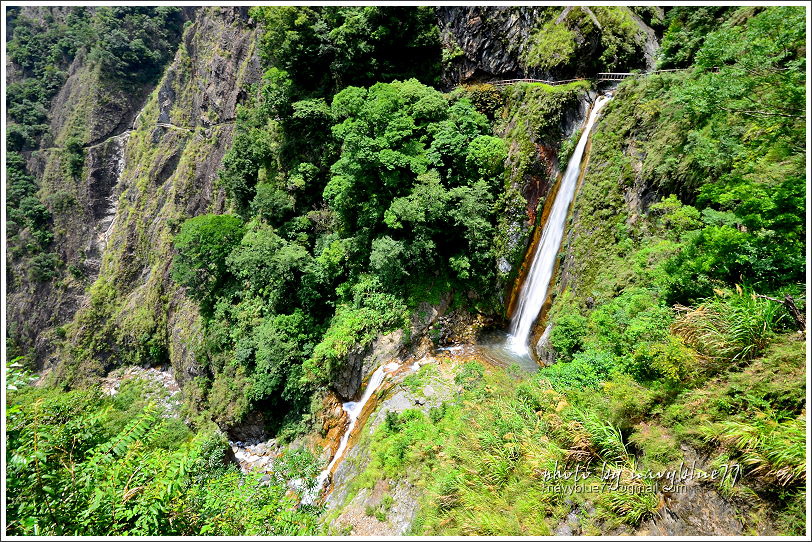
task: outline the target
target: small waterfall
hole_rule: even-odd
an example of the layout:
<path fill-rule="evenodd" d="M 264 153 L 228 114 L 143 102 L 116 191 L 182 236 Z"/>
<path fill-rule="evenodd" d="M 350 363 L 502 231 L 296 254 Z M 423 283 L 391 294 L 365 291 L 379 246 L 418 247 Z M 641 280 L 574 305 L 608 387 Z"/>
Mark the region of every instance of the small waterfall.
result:
<path fill-rule="evenodd" d="M 590 132 L 601 109 L 610 98 L 606 96 L 599 96 L 590 113 L 582 134 L 565 171 L 551 211 L 543 227 L 542 237 L 536 250 L 530 270 L 519 292 L 518 303 L 511 321 L 508 345 L 513 352 L 520 355 L 529 355 L 528 343 L 531 329 L 540 312 L 549 288 L 556 260 L 561 244 L 569 208 L 574 196 L 580 172 L 580 165 Z"/>
<path fill-rule="evenodd" d="M 106 248 L 115 220 L 118 204 L 118 196 L 116 193 L 116 188 L 120 182 L 126 164 L 125 155 L 125 150 L 126 144 L 129 138 L 129 130 L 120 135 L 112 138 L 116 144 L 115 183 L 111 188 L 109 193 L 105 198 L 106 206 L 105 213 L 99 223 L 99 234 L 98 241 L 102 252 Z"/>
<path fill-rule="evenodd" d="M 88 148 L 90 168 L 91 172 L 87 180 L 88 188 L 92 202 L 92 211 L 95 222 L 93 234 L 87 243 L 85 265 L 88 275 L 92 278 L 98 275 L 101 265 L 103 254 L 106 249 L 114 226 L 118 208 L 118 188 L 126 163 L 126 147 L 130 132 L 126 131 Z"/>
<path fill-rule="evenodd" d="M 304 491 L 302 498 L 302 503 L 311 504 L 315 502 L 335 466 L 341 459 L 348 445 L 350 437 L 365 406 L 382 384 L 387 374 L 392 373 L 400 367 L 398 363 L 392 362 L 375 370 L 370 377 L 362 397 L 356 402 L 347 402 L 342 405 L 343 409 L 347 414 L 349 420 L 349 424 L 341 439 L 337 450 L 328 466 L 318 475 L 314 488 Z"/>

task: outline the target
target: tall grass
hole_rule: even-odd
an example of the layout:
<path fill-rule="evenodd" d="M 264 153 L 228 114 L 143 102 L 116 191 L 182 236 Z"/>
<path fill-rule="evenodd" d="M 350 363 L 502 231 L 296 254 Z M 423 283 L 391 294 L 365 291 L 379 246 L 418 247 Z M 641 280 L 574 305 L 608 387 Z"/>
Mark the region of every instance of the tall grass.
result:
<path fill-rule="evenodd" d="M 606 493 L 600 496 L 599 500 L 601 504 L 610 510 L 625 522 L 631 525 L 639 525 L 642 521 L 651 517 L 655 514 L 659 507 L 660 501 L 656 494 L 648 492 L 619 491 Z M 638 483 L 636 487 L 645 488 L 642 484 Z"/>
<path fill-rule="evenodd" d="M 709 362 L 710 368 L 717 368 L 721 363 L 751 360 L 763 352 L 774 330 L 785 315 L 782 307 L 776 303 L 759 298 L 737 286 L 736 292 L 716 290 L 716 295 L 693 309 L 680 306 L 675 307 L 682 313 L 671 326 L 672 332 L 682 337 L 686 344 L 694 348 Z"/>
<path fill-rule="evenodd" d="M 750 467 L 750 474 L 762 477 L 784 486 L 805 482 L 806 478 L 806 425 L 804 416 L 781 421 L 763 416 L 749 423 L 731 420 L 718 422 L 702 430 L 706 440 L 718 442 L 740 455 L 741 463 Z"/>
<path fill-rule="evenodd" d="M 574 410 L 573 414 L 589 436 L 589 439 L 596 449 L 597 455 L 606 462 L 613 463 L 625 463 L 629 461 L 630 455 L 625 443 L 620 429 L 609 422 L 601 419 L 594 411 Z"/>

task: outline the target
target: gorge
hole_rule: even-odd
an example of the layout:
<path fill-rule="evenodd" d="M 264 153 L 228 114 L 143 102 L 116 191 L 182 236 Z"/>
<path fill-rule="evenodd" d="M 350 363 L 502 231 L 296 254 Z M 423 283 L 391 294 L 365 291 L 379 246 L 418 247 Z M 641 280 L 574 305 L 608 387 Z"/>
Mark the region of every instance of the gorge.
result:
<path fill-rule="evenodd" d="M 5 441 L 7 535 L 267 536 L 284 535 L 456 536 L 801 535 L 807 531 L 806 152 L 806 6 L 780 6 L 157 6 L 13 6 L 6 8 L 6 252 Z"/>

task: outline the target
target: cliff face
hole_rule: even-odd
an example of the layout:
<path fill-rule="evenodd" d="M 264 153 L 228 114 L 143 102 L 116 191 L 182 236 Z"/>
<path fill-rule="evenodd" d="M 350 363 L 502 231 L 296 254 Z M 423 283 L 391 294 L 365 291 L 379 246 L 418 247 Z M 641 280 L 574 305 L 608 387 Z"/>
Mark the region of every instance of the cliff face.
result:
<path fill-rule="evenodd" d="M 443 83 L 449 87 L 461 83 L 525 77 L 556 80 L 591 76 L 600 71 L 628 71 L 632 69 L 651 69 L 654 65 L 654 54 L 658 46 L 657 34 L 651 25 L 657 26 L 663 15 L 661 8 L 654 8 L 645 19 L 630 8 L 548 7 L 508 7 L 494 6 L 458 7 L 438 7 L 437 13 L 444 50 L 444 64 Z"/>
<path fill-rule="evenodd" d="M 85 51 L 80 51 L 67 68 L 67 78 L 53 99 L 47 115 L 48 125 L 37 150 L 23 151 L 28 170 L 38 181 L 40 195 L 53 218 L 53 248 L 64 263 L 59 278 L 44 282 L 31 279 L 27 271 L 28 262 L 10 255 L 7 305 L 10 336 L 22 351 L 31 352 L 39 368 L 52 362 L 56 344 L 64 335 L 64 327 L 84 302 L 86 288 L 98 275 L 100 255 L 100 237 L 110 223 L 111 193 L 121 166 L 120 156 L 128 129 L 154 86 L 148 82 L 137 82 L 125 85 L 101 71 L 100 66 L 89 61 Z M 34 20 L 64 21 L 69 10 L 62 8 L 25 7 L 20 14 Z M 68 172 L 71 155 L 65 144 L 70 140 L 76 141 L 81 147 L 82 173 L 74 175 Z M 10 73 L 9 82 L 22 79 L 22 70 L 9 61 Z"/>
<path fill-rule="evenodd" d="M 122 363 L 171 362 L 181 383 L 195 373 L 194 347 L 198 338 L 197 309 L 172 282 L 168 273 L 172 258 L 171 236 L 183 219 L 207 212 L 223 212 L 224 193 L 216 187 L 216 174 L 223 155 L 230 145 L 237 105 L 244 97 L 245 89 L 260 77 L 255 50 L 256 30 L 248 21 L 246 9 L 208 8 L 195 11 L 173 60 L 155 88 L 117 95 L 109 105 L 93 106 L 101 99 L 91 93 L 99 86 L 78 82 L 87 76 L 79 64 L 55 100 L 54 107 L 74 111 L 61 124 L 85 114 L 88 118 L 85 175 L 71 187 L 78 204 L 76 211 L 65 213 L 55 220 L 57 231 L 64 230 L 63 236 L 54 240 L 67 262 L 74 262 L 82 272 L 36 290 L 22 289 L 10 297 L 10 321 L 28 322 L 29 334 L 20 333 L 21 340 L 35 341 L 40 363 L 62 336 L 59 365 L 55 369 L 58 377 L 69 383 L 78 383 Z M 51 172 L 59 170 L 59 159 L 47 159 L 49 153 L 59 157 L 60 149 L 50 149 L 32 157 L 33 168 L 43 179 L 43 190 L 54 194 L 64 189 L 65 181 Z M 77 101 L 88 104 L 85 108 L 71 105 Z M 47 329 L 61 324 L 58 332 Z"/>
<path fill-rule="evenodd" d="M 440 7 L 437 11 L 441 32 L 441 36 L 448 60 L 443 82 L 450 85 L 456 82 L 486 79 L 496 77 L 504 78 L 521 77 L 524 71 L 517 57 L 525 45 L 537 17 L 535 9 L 527 7 Z"/>

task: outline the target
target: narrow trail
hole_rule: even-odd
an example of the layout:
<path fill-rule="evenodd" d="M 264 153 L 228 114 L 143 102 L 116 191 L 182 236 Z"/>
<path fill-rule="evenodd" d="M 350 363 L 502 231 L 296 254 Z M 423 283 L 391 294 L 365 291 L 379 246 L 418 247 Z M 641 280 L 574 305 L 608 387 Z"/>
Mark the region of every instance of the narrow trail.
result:
<path fill-rule="evenodd" d="M 234 119 L 227 119 L 227 120 L 206 125 L 186 126 L 181 126 L 170 123 L 155 122 L 155 126 L 162 128 L 169 129 L 191 133 L 200 128 L 209 128 L 233 124 L 237 121 Z M 82 150 L 90 150 L 106 144 L 110 141 L 124 136 L 128 136 L 136 129 L 132 127 L 123 131 L 110 135 L 99 141 L 94 141 L 82 145 Z M 64 146 L 54 146 L 50 147 L 42 147 L 26 152 L 37 152 L 42 151 L 49 152 L 66 150 Z"/>
<path fill-rule="evenodd" d="M 628 78 L 648 75 L 662 73 L 667 73 L 683 71 L 687 71 L 694 68 L 682 68 L 680 69 L 673 69 L 655 70 L 647 72 L 603 72 L 599 73 L 594 77 L 583 77 L 561 80 L 551 80 L 531 78 L 523 78 L 487 81 L 486 84 L 491 84 L 495 86 L 504 86 L 519 83 L 540 83 L 552 86 L 556 86 L 579 81 L 595 81 L 599 82 L 608 81 L 620 81 Z M 713 71 L 718 71 L 718 68 L 714 68 Z"/>

